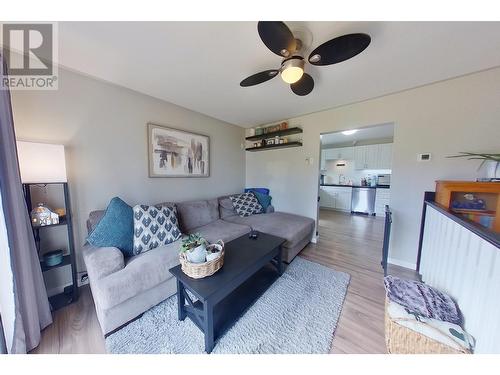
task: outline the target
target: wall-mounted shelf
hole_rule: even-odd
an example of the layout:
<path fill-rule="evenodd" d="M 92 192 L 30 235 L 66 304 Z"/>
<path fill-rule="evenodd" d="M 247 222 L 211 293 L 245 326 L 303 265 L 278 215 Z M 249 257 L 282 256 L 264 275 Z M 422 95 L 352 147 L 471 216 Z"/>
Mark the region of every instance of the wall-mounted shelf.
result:
<path fill-rule="evenodd" d="M 286 143 L 280 144 L 275 144 L 258 147 L 254 147 L 246 148 L 246 151 L 250 151 L 252 152 L 268 150 L 273 149 L 289 148 L 294 147 L 300 147 L 302 146 L 302 142 L 290 142 Z"/>
<path fill-rule="evenodd" d="M 278 131 L 266 133 L 267 134 L 256 135 L 248 137 L 246 137 L 247 142 L 248 141 L 254 141 L 262 139 L 271 138 L 272 138 L 276 136 L 284 136 L 296 134 L 303 133 L 302 129 L 297 127 L 293 127 L 293 128 L 286 129 Z"/>

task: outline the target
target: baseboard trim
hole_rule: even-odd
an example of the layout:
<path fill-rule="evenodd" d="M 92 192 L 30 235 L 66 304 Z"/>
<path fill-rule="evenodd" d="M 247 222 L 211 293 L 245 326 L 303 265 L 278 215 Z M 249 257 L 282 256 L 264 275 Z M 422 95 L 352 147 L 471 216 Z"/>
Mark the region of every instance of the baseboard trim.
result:
<path fill-rule="evenodd" d="M 391 258 L 388 258 L 388 263 L 413 270 L 416 270 L 416 264 Z"/>

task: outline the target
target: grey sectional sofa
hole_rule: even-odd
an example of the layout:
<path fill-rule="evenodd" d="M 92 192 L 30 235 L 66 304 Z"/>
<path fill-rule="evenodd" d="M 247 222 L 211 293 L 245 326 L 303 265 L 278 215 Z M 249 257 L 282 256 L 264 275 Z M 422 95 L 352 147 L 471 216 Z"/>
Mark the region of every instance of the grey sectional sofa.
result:
<path fill-rule="evenodd" d="M 168 270 L 179 263 L 178 255 L 180 243 L 176 241 L 130 258 L 125 258 L 120 250 L 110 247 L 98 248 L 85 244 L 83 251 L 83 256 L 87 269 L 90 285 L 102 331 L 105 335 L 115 330 L 165 299 L 176 293 L 176 285 L 175 280 Z M 182 233 L 199 233 L 209 241 L 214 242 L 219 239 L 227 242 L 246 234 L 252 229 L 282 237 L 287 240 L 283 247 L 284 260 L 288 263 L 309 243 L 314 233 L 315 224 L 313 219 L 287 213 L 275 212 L 271 205 L 265 213 L 242 218 L 234 211 L 229 196 L 214 199 L 176 203 Z M 105 211 L 95 211 L 90 213 L 87 226 L 90 233 L 102 217 Z"/>

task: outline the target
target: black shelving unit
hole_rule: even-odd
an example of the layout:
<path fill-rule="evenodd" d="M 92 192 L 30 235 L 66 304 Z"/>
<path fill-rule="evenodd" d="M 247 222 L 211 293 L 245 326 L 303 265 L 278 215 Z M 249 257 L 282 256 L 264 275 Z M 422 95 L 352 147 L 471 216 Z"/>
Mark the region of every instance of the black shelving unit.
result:
<path fill-rule="evenodd" d="M 74 240 L 72 220 L 72 216 L 69 197 L 69 189 L 67 183 L 27 183 L 23 185 L 25 198 L 29 215 L 32 209 L 31 190 L 32 186 L 62 185 L 64 193 L 65 212 L 65 216 L 61 217 L 58 224 L 42 226 L 32 226 L 36 246 L 39 258 L 41 250 L 40 245 L 40 236 L 42 232 L 49 231 L 51 227 L 66 226 L 67 230 L 68 253 L 63 256 L 63 261 L 59 264 L 51 267 L 46 265 L 41 259 L 40 262 L 42 272 L 45 273 L 60 267 L 70 266 L 72 274 L 72 284 L 64 288 L 62 293 L 49 297 L 49 300 L 52 311 L 57 310 L 78 300 L 78 289 L 76 267 L 76 262 Z"/>
<path fill-rule="evenodd" d="M 250 151 L 252 152 L 268 150 L 274 149 L 278 149 L 296 147 L 300 147 L 302 146 L 302 142 L 287 142 L 289 143 L 275 144 L 267 145 L 258 147 L 254 147 L 246 148 L 246 151 Z"/>
<path fill-rule="evenodd" d="M 298 127 L 292 127 L 294 128 L 290 128 L 278 131 L 271 132 L 264 134 L 251 136 L 244 138 L 248 141 L 254 141 L 262 139 L 271 138 L 275 137 L 276 136 L 284 136 L 303 133 L 302 129 Z"/>

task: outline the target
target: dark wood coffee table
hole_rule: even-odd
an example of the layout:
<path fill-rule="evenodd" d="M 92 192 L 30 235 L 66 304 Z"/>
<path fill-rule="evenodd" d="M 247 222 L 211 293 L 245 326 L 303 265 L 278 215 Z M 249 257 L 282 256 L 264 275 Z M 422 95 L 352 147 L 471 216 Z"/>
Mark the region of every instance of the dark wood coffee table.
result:
<path fill-rule="evenodd" d="M 183 321 L 187 315 L 205 335 L 205 352 L 210 353 L 214 346 L 215 341 L 252 305 L 283 272 L 282 251 L 281 247 L 286 239 L 258 232 L 258 239 L 250 239 L 247 234 L 225 244 L 225 257 L 223 267 L 214 275 L 201 279 L 193 279 L 183 273 L 180 265 L 169 269 L 177 280 L 178 318 Z M 187 289 L 199 300 L 193 301 L 186 292 Z"/>

